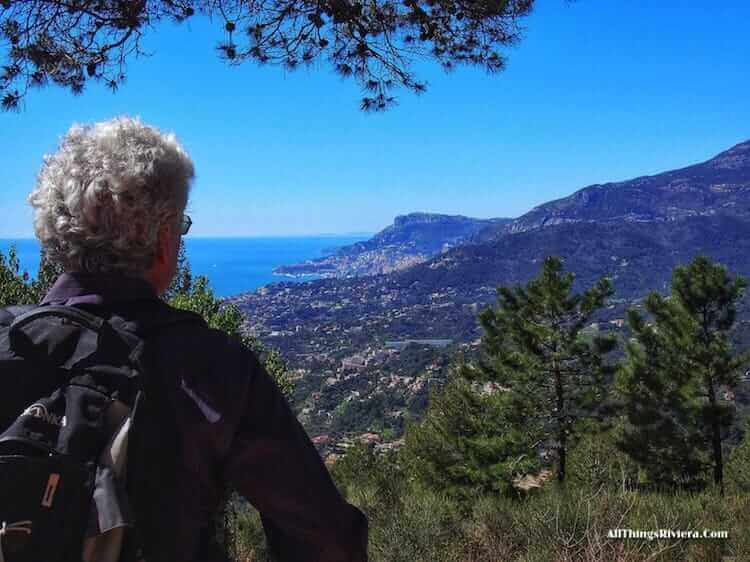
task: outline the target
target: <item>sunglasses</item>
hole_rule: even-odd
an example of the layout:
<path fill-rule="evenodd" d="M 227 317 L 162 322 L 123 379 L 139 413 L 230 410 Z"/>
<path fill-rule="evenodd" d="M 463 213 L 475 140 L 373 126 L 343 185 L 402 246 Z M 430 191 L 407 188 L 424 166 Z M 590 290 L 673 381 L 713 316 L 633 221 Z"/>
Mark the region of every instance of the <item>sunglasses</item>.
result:
<path fill-rule="evenodd" d="M 184 236 L 188 233 L 190 229 L 192 224 L 192 220 L 190 216 L 186 214 L 183 214 L 181 222 L 180 230 L 180 234 Z"/>

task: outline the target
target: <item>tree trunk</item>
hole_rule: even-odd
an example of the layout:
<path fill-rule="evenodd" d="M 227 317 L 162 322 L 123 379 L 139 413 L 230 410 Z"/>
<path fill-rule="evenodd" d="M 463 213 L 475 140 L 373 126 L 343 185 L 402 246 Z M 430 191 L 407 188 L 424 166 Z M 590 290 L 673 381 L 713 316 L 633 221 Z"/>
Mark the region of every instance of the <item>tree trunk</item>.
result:
<path fill-rule="evenodd" d="M 559 424 L 558 437 L 558 458 L 559 464 L 557 478 L 559 483 L 563 483 L 565 478 L 566 466 L 566 436 L 565 425 L 563 391 L 561 375 L 558 369 L 555 367 L 555 384 L 557 408 Z"/>
<path fill-rule="evenodd" d="M 718 416 L 715 386 L 712 376 L 708 378 L 708 392 L 711 409 L 711 425 L 714 471 L 714 481 L 720 488 L 720 494 L 724 497 L 723 472 L 723 460 L 720 427 Z"/>

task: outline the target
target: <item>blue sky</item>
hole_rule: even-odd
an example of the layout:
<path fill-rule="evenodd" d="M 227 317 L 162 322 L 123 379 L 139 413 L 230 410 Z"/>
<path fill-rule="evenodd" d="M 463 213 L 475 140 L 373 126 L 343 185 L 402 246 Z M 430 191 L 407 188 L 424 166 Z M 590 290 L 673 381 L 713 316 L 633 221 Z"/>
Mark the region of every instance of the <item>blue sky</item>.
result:
<path fill-rule="evenodd" d="M 508 70 L 494 77 L 467 67 L 447 75 L 430 63 L 418 63 L 419 76 L 429 82 L 429 92 L 419 97 L 400 90 L 399 105 L 384 114 L 363 114 L 358 108 L 360 93 L 355 83 L 338 78 L 325 64 L 289 73 L 277 67 L 227 66 L 217 58 L 214 47 L 223 34 L 221 23 L 195 19 L 188 25 L 165 24 L 145 40 L 152 57 L 130 61 L 127 84 L 116 94 L 92 85 L 79 98 L 55 88 L 30 93 L 22 113 L 0 114 L 0 210 L 0 237 L 32 237 L 31 214 L 25 201 L 45 153 L 50 152 L 73 122 L 90 122 L 128 113 L 177 134 L 196 162 L 197 176 L 190 207 L 197 236 L 246 236 L 373 232 L 391 223 L 394 216 L 418 210 L 481 217 L 518 216 L 541 202 L 567 195 L 588 184 L 625 179 L 692 164 L 750 138 L 750 33 L 750 3 L 738 0 L 712 3 L 692 1 L 626 2 L 619 0 L 538 0 L 523 41 L 509 52 Z"/>

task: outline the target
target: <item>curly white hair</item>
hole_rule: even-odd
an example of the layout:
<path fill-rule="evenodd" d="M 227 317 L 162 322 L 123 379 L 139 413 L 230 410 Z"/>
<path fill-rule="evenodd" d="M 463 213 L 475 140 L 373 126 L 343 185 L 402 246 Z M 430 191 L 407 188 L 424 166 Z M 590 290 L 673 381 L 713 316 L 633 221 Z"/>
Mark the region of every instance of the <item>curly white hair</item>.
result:
<path fill-rule="evenodd" d="M 151 265 L 156 251 L 159 228 L 170 220 L 179 221 L 186 206 L 194 168 L 191 159 L 173 134 L 166 134 L 133 118 L 118 117 L 111 120 L 90 125 L 74 125 L 64 137 L 57 152 L 45 157 L 35 188 L 28 199 L 34 210 L 35 232 L 48 259 L 61 265 L 67 271 L 144 273 Z"/>

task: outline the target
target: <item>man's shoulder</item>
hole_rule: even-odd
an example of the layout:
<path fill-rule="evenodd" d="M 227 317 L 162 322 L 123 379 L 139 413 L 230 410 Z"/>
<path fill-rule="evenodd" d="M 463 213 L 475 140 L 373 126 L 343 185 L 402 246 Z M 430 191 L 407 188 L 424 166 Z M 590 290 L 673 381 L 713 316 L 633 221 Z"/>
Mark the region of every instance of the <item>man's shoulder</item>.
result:
<path fill-rule="evenodd" d="M 151 310 L 144 315 L 142 310 L 137 311 L 139 316 L 137 320 L 140 331 L 150 337 L 179 339 L 184 342 L 186 348 L 189 343 L 199 343 L 201 348 L 211 348 L 222 349 L 228 352 L 237 351 L 242 349 L 239 339 L 231 336 L 221 330 L 210 327 L 202 316 L 195 312 L 174 307 L 163 301 L 156 303 L 150 303 Z"/>
<path fill-rule="evenodd" d="M 171 351 L 185 358 L 193 358 L 196 364 L 211 364 L 213 372 L 224 366 L 241 367 L 245 373 L 248 368 L 252 371 L 260 365 L 255 354 L 244 346 L 238 337 L 230 335 L 221 330 L 210 327 L 202 316 L 194 312 L 176 308 L 162 301 L 157 304 L 152 304 L 153 310 L 144 331 L 152 342 L 164 352 Z"/>
<path fill-rule="evenodd" d="M 193 312 L 177 309 L 161 302 L 153 311 L 152 325 L 158 328 L 144 337 L 144 366 L 166 374 L 166 380 L 171 381 L 170 387 L 184 391 L 178 394 L 183 398 L 185 393 L 192 398 L 197 396 L 214 410 L 221 413 L 224 421 L 231 424 L 240 416 L 248 390 L 256 376 L 262 373 L 263 368 L 255 353 L 245 347 L 239 339 L 209 326 L 201 316 Z"/>
<path fill-rule="evenodd" d="M 198 313 L 188 310 L 177 308 L 159 299 L 150 299 L 143 301 L 137 301 L 128 306 L 122 306 L 118 312 L 129 319 L 135 320 L 141 330 L 146 331 L 162 330 L 168 327 L 177 326 L 182 328 L 189 327 L 194 331 L 208 329 L 205 319 Z"/>

